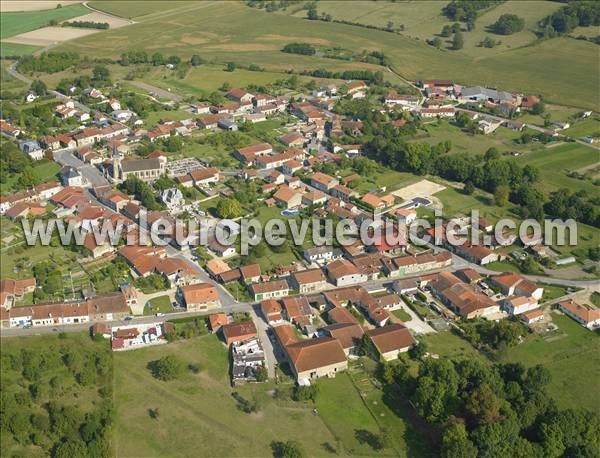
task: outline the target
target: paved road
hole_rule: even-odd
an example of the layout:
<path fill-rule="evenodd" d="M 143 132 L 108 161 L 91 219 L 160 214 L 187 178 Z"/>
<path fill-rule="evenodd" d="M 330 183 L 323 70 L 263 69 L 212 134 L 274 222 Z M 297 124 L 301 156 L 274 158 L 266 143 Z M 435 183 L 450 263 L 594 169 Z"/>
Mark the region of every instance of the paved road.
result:
<path fill-rule="evenodd" d="M 197 316 L 205 316 L 214 313 L 231 313 L 235 312 L 248 311 L 250 307 L 250 303 L 237 303 L 233 305 L 224 306 L 201 312 L 189 312 L 185 311 L 166 314 L 164 317 L 146 316 L 141 316 L 133 317 L 129 320 L 114 320 L 105 323 L 111 326 L 116 326 L 146 324 L 168 319 L 183 318 Z M 56 332 L 80 332 L 89 330 L 91 323 L 86 323 L 82 324 L 68 325 L 25 328 L 2 328 L 0 331 L 0 337 L 10 337 L 49 334 Z"/>
<path fill-rule="evenodd" d="M 53 155 L 55 161 L 64 166 L 72 166 L 81 173 L 92 187 L 106 186 L 110 184 L 108 180 L 104 177 L 96 167 L 90 164 L 85 163 L 72 154 L 74 150 L 68 149 L 62 149 L 64 150 L 55 151 Z"/>

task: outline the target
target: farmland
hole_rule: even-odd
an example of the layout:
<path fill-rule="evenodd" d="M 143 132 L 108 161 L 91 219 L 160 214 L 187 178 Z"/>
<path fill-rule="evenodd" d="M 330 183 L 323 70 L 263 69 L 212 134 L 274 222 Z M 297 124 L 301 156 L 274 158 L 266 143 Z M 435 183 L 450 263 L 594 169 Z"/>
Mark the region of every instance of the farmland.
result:
<path fill-rule="evenodd" d="M 31 54 L 40 48 L 38 46 L 13 43 L 0 42 L 0 57 L 4 58 L 6 56 L 14 57 Z"/>
<path fill-rule="evenodd" d="M 100 1 L 88 2 L 91 7 L 107 13 L 126 18 L 136 18 L 155 13 L 160 13 L 165 11 L 192 5 L 191 1 L 148 1 L 134 0 L 118 2 L 112 1 Z"/>
<path fill-rule="evenodd" d="M 59 49 L 76 51 L 97 57 L 118 57 L 122 52 L 132 49 L 144 49 L 149 52 L 161 52 L 167 55 L 175 53 L 184 58 L 200 52 L 204 58 L 225 62 L 230 61 L 245 65 L 256 64 L 272 71 L 324 68 L 332 69 L 363 68 L 382 68 L 371 64 L 334 60 L 321 57 L 295 55 L 293 59 L 282 59 L 280 50 L 287 42 L 299 41 L 326 46 L 341 46 L 351 50 L 380 49 L 389 57 L 394 69 L 406 78 L 449 77 L 466 84 L 482 84 L 501 87 L 507 90 L 542 93 L 548 101 L 582 107 L 595 107 L 594 96 L 598 83 L 598 75 L 587 72 L 587 63 L 593 60 L 597 50 L 595 44 L 566 38 L 558 38 L 492 55 L 475 58 L 461 52 L 438 51 L 422 42 L 395 34 L 348 25 L 307 20 L 291 16 L 277 15 L 277 21 L 268 13 L 233 2 L 216 4 L 207 2 L 170 10 L 160 14 L 150 14 L 132 26 L 104 33 L 102 42 L 111 41 L 111 47 L 102 46 L 95 37 L 85 37 L 62 45 Z M 177 27 L 168 26 L 171 21 L 177 21 Z"/>
<path fill-rule="evenodd" d="M 0 17 L 0 38 L 5 38 L 37 29 L 48 25 L 50 21 L 54 20 L 58 22 L 66 20 L 89 13 L 90 10 L 84 6 L 79 4 L 72 5 L 50 10 L 36 11 L 11 12 L 3 13 Z"/>

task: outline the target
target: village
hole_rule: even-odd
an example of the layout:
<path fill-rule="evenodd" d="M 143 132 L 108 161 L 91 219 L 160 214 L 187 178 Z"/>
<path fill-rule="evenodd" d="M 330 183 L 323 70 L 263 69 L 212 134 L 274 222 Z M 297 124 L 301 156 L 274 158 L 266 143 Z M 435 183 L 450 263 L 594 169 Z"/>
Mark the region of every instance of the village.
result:
<path fill-rule="evenodd" d="M 87 233 L 82 254 L 91 260 L 123 259 L 130 279 L 162 278 L 168 303 L 165 312 L 181 311 L 207 315 L 212 332 L 219 332 L 233 357 L 232 382 L 257 380 L 257 368 L 263 368 L 272 378 L 279 363 L 289 363 L 298 384 L 305 385 L 320 377 L 330 377 L 347 368 L 347 360 L 356 357 L 366 335 L 384 361 L 393 360 L 416 344 L 420 335 L 446 330 L 463 320 L 482 318 L 490 320 L 517 319 L 532 327 L 551 326 L 544 299 L 544 284 L 511 272 L 499 274 L 485 269 L 485 265 L 506 259 L 508 255 L 498 244 L 453 246 L 445 242 L 445 227 L 435 247 L 416 247 L 405 241 L 392 246 L 384 240 L 367 247 L 359 241 L 348 247 L 314 246 L 299 251 L 300 259 L 264 272 L 259 262 L 246 263 L 233 246 L 225 246 L 209 235 L 208 251 L 199 253 L 173 243 L 166 247 L 97 245 L 92 231 L 107 221 L 122 224 L 138 237 L 160 218 L 172 220 L 184 214 L 215 225 L 218 216 L 197 203 L 218 199 L 231 199 L 239 183 L 255 184 L 260 208 L 277 210 L 273 215 L 299 217 L 306 212 L 322 218 L 349 218 L 359 222 L 376 210 L 409 226 L 436 198 L 427 193 L 427 180 L 390 193 L 384 187 L 361 193 L 351 186 L 356 174 L 343 177 L 330 172 L 342 160 L 362 157 L 362 145 L 335 144 L 332 140 L 361 132 L 362 121 L 331 112 L 338 100 L 361 100 L 370 89 L 363 81 L 350 81 L 342 87 L 327 85 L 302 98 L 250 93 L 238 87 L 227 92 L 228 102 L 218 106 L 202 101 L 188 107 L 195 116 L 179 121 L 163 119 L 153 128 L 144 128 L 134 113 L 93 87 L 81 95 L 98 101 L 109 113 L 80 111 L 80 103 L 67 97 L 54 109 L 58 119 L 77 118 L 86 128 L 33 140 L 8 121 L 2 121 L 2 134 L 17 142 L 20 150 L 34 160 L 52 156 L 63 165 L 59 182 L 43 183 L 23 192 L 1 197 L 0 212 L 11 220 L 43 215 L 50 206 L 55 217 L 70 221 Z M 124 282 L 116 293 L 97 295 L 92 291 L 75 301 L 20 305 L 26 293 L 36 289 L 36 278 L 13 280 L 2 278 L 2 325 L 11 329 L 93 323 L 93 331 L 111 339 L 113 351 L 167 342 L 169 322 L 135 324 L 136 316 L 145 314 L 151 296 Z M 393 128 L 401 128 L 411 119 L 467 117 L 485 135 L 501 129 L 523 130 L 524 124 L 487 113 L 508 114 L 533 108 L 540 99 L 481 87 L 463 87 L 447 80 L 419 81 L 420 95 L 402 95 L 391 89 L 381 100 L 382 112 L 390 114 Z M 170 159 L 172 155 L 157 148 L 141 157 L 135 154 L 142 141 L 151 146 L 171 138 L 187 138 L 202 131 L 236 131 L 241 124 L 258 123 L 288 113 L 294 120 L 275 145 L 264 142 L 236 148 L 229 153 L 239 161 L 238 171 L 222 170 L 194 158 Z M 600 327 L 600 311 L 572 300 L 575 287 L 566 290 L 566 299 L 551 305 L 591 330 Z M 137 189 L 131 194 L 117 187 L 134 179 L 148 189 L 160 180 L 169 182 L 149 198 Z M 227 310 L 240 305 L 251 312 L 243 322 L 234 322 Z M 525 247 L 530 256 L 545 256 L 548 249 L 539 242 Z M 556 125 L 554 130 L 538 127 L 539 133 L 552 139 L 568 126 Z M 481 217 L 476 228 L 490 234 L 493 225 Z M 165 210 L 149 210 L 143 205 L 159 201 Z M 147 210 L 146 227 L 140 227 L 140 212 Z M 191 188 L 196 200 L 183 196 Z M 120 321 L 117 327 L 103 323 Z"/>

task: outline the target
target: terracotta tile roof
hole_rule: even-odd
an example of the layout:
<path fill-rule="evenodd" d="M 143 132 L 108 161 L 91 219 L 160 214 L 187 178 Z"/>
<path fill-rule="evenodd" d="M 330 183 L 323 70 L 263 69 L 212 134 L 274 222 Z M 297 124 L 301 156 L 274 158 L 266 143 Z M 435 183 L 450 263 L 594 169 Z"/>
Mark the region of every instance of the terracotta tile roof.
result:
<path fill-rule="evenodd" d="M 190 305 L 191 304 L 211 302 L 218 301 L 219 297 L 218 292 L 216 286 L 209 283 L 200 283 L 198 284 L 185 286 L 181 288 L 186 304 Z"/>
<path fill-rule="evenodd" d="M 248 321 L 240 323 L 232 323 L 223 325 L 222 328 L 224 335 L 228 342 L 234 341 L 241 338 L 246 338 L 249 336 L 256 336 L 257 332 L 256 327 L 253 321 Z"/>
<path fill-rule="evenodd" d="M 346 361 L 346 357 L 343 348 L 338 340 L 330 337 L 320 337 L 322 338 L 308 339 L 287 345 L 286 348 L 289 358 L 297 373 L 308 371 L 323 367 L 341 363 Z"/>
<path fill-rule="evenodd" d="M 257 263 L 253 263 L 255 264 L 251 264 L 239 267 L 240 272 L 243 279 L 249 279 L 253 278 L 258 277 L 261 275 L 261 269 L 259 264 Z"/>
<path fill-rule="evenodd" d="M 261 283 L 256 283 L 249 286 L 253 294 L 260 294 L 264 293 L 280 291 L 289 289 L 288 283 L 284 280 L 275 280 L 267 282 Z"/>
<path fill-rule="evenodd" d="M 217 328 L 227 324 L 228 322 L 228 318 L 226 314 L 222 313 L 219 313 L 215 314 L 211 314 L 209 317 L 209 322 L 210 326 L 213 331 Z"/>
<path fill-rule="evenodd" d="M 355 275 L 360 273 L 356 266 L 349 261 L 344 259 L 340 259 L 327 264 L 326 268 L 329 273 L 333 278 L 338 279 L 345 276 L 350 275 Z"/>
<path fill-rule="evenodd" d="M 328 314 L 328 318 L 335 323 L 349 323 L 358 324 L 358 320 L 344 307 L 340 306 L 336 306 L 331 309 L 327 312 Z"/>
<path fill-rule="evenodd" d="M 600 319 L 600 310 L 587 306 L 581 305 L 570 299 L 563 301 L 559 302 L 559 305 L 563 308 L 567 310 L 587 323 L 595 321 Z"/>
<path fill-rule="evenodd" d="M 283 308 L 285 309 L 288 316 L 291 320 L 295 320 L 301 316 L 305 316 L 309 317 L 312 316 L 312 310 L 306 297 L 307 296 L 295 296 L 293 297 L 287 297 L 282 300 Z"/>
<path fill-rule="evenodd" d="M 391 351 L 405 349 L 415 344 L 415 341 L 407 328 L 400 324 L 397 323 L 366 331 L 366 332 L 370 337 L 378 351 L 383 354 Z"/>
<path fill-rule="evenodd" d="M 325 281 L 325 276 L 319 267 L 314 269 L 311 269 L 295 272 L 291 275 L 299 285 L 315 283 Z"/>
<path fill-rule="evenodd" d="M 352 348 L 358 345 L 364 333 L 363 329 L 359 324 L 353 323 L 336 323 L 322 328 L 329 335 L 339 340 L 343 348 L 346 349 Z"/>
<path fill-rule="evenodd" d="M 284 347 L 290 344 L 297 342 L 298 338 L 292 326 L 287 324 L 282 325 L 274 327 L 272 329 L 279 343 Z"/>

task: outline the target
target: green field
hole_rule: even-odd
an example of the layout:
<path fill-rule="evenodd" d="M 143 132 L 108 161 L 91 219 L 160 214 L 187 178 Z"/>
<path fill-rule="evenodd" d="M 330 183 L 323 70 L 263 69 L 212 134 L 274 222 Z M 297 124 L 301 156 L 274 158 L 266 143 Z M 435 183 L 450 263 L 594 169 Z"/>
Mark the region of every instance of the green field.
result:
<path fill-rule="evenodd" d="M 36 163 L 32 167 L 41 184 L 44 183 L 53 181 L 57 181 L 57 175 L 61 168 L 59 164 L 53 161 L 43 160 Z M 6 177 L 6 181 L 0 185 L 1 194 L 8 194 L 17 190 L 22 190 L 22 188 L 18 186 L 17 182 L 19 178 L 19 175 L 11 174 Z"/>
<path fill-rule="evenodd" d="M 589 136 L 594 134 L 599 135 L 600 133 L 600 118 L 597 116 L 593 116 L 586 119 L 579 120 L 575 123 L 568 129 L 564 130 L 563 133 L 572 137 L 579 138 L 586 136 Z"/>
<path fill-rule="evenodd" d="M 245 87 L 251 84 L 262 86 L 269 85 L 281 80 L 289 79 L 289 75 L 279 72 L 261 72 L 238 69 L 232 72 L 225 71 L 223 66 L 204 65 L 197 68 L 192 68 L 183 79 L 177 78 L 174 72 L 163 67 L 154 69 L 141 79 L 145 82 L 166 89 L 175 89 L 179 94 L 193 96 L 202 99 L 222 87 L 224 83 L 228 83 L 232 87 Z M 340 83 L 340 80 L 335 80 L 303 77 L 298 79 L 302 83 L 315 79 L 318 84 L 327 84 L 331 82 Z"/>
<path fill-rule="evenodd" d="M 195 2 L 187 1 L 179 1 L 175 0 L 161 1 L 144 1 L 139 0 L 117 1 L 104 1 L 101 0 L 88 2 L 91 7 L 114 15 L 126 18 L 138 18 L 149 14 L 162 12 L 191 5 Z"/>
<path fill-rule="evenodd" d="M 163 295 L 165 296 L 160 296 L 150 300 L 151 307 L 144 307 L 144 315 L 153 315 L 157 313 L 168 313 L 173 312 L 173 308 L 171 304 L 171 301 L 168 295 Z"/>
<path fill-rule="evenodd" d="M 444 25 L 452 25 L 452 21 L 442 14 L 443 1 L 420 1 L 377 2 L 369 1 L 327 1 L 317 4 L 318 13 L 330 14 L 334 20 L 340 20 L 386 28 L 390 20 L 394 29 L 404 26 L 404 30 L 399 32 L 403 35 L 421 40 L 431 39 L 439 35 Z M 462 53 L 477 56 L 486 56 L 527 45 L 537 39 L 533 31 L 537 26 L 537 22 L 558 9 L 560 5 L 552 2 L 526 1 L 508 1 L 484 12 L 477 18 L 474 31 L 464 33 L 465 43 Z M 526 21 L 524 30 L 509 36 L 500 36 L 487 32 L 487 27 L 496 21 L 499 16 L 508 13 L 516 14 Z M 502 44 L 490 49 L 478 47 L 485 36 L 490 36 L 496 40 L 501 40 Z M 306 16 L 306 10 L 290 7 L 286 13 L 302 18 Z M 450 39 L 445 39 L 445 47 L 450 47 Z"/>
<path fill-rule="evenodd" d="M 597 164 L 600 158 L 599 150 L 579 144 L 573 143 L 568 143 L 556 146 L 538 150 L 525 154 L 521 159 L 523 163 L 536 166 L 540 171 L 540 179 L 537 185 L 539 189 L 548 192 L 561 188 L 566 188 L 572 190 L 584 189 L 591 195 L 600 194 L 600 191 L 589 180 L 581 180 L 567 176 L 568 171 L 575 171 L 594 164 Z"/>
<path fill-rule="evenodd" d="M 433 145 L 449 140 L 452 144 L 451 152 L 482 154 L 490 148 L 495 147 L 501 153 L 517 151 L 520 152 L 530 149 L 531 145 L 523 145 L 513 142 L 523 134 L 504 127 L 500 127 L 495 131 L 487 135 L 481 134 L 474 135 L 463 132 L 459 127 L 444 120 L 425 124 L 423 130 L 419 130 L 415 136 L 413 141 L 425 141 Z"/>
<path fill-rule="evenodd" d="M 229 384 L 228 365 L 228 353 L 224 345 L 213 334 L 164 346 L 114 354 L 116 421 L 114 431 L 115 455 L 125 457 L 154 456 L 188 456 L 191 450 L 209 456 L 270 456 L 272 452 L 270 446 L 271 442 L 293 439 L 301 443 L 308 456 L 323 455 L 323 444 L 336 444 L 335 438 L 320 418 L 313 415 L 311 407 L 293 403 L 279 405 L 270 395 L 274 387 L 270 384 L 250 385 L 235 389 L 246 399 L 257 399 L 261 406 L 258 413 L 247 414 L 240 411 Z M 190 373 L 175 381 L 165 382 L 154 380 L 146 364 L 168 354 L 175 354 L 187 364 L 200 364 L 200 374 Z M 148 410 L 158 408 L 159 419 L 150 418 Z"/>
<path fill-rule="evenodd" d="M 31 54 L 41 48 L 37 46 L 12 43 L 0 42 L 0 57 L 4 58 L 6 56 L 14 57 L 26 55 Z"/>
<path fill-rule="evenodd" d="M 312 56 L 282 56 L 280 49 L 289 42 L 300 41 L 326 46 L 338 46 L 357 51 L 368 49 L 382 50 L 390 59 L 395 70 L 407 78 L 454 78 L 462 83 L 497 86 L 507 90 L 542 93 L 548 101 L 568 105 L 596 108 L 595 96 L 599 81 L 597 72 L 590 72 L 590 63 L 597 59 L 597 45 L 568 38 L 558 38 L 492 55 L 474 58 L 466 54 L 436 50 L 420 41 L 394 34 L 348 25 L 307 20 L 282 14 L 274 15 L 233 2 L 219 3 L 206 2 L 145 16 L 140 22 L 131 26 L 106 32 L 101 44 L 93 37 L 85 37 L 62 45 L 56 49 L 72 50 L 97 57 L 118 57 L 124 50 L 141 49 L 188 57 L 195 53 L 222 63 L 230 61 L 248 65 L 252 63 L 274 70 L 322 68 L 333 69 L 356 68 L 381 68 L 373 65 L 335 60 Z M 110 41 L 111 46 L 103 46 Z"/>
<path fill-rule="evenodd" d="M 0 16 L 0 38 L 5 38 L 34 30 L 49 25 L 50 20 L 55 20 L 59 22 L 90 13 L 90 10 L 81 4 L 76 4 L 50 10 L 14 12 L 3 12 Z"/>
<path fill-rule="evenodd" d="M 512 362 L 520 362 L 528 366 L 543 363 L 551 372 L 552 380 L 549 386 L 549 391 L 552 397 L 557 401 L 560 408 L 577 407 L 584 407 L 597 412 L 600 408 L 600 397 L 589 394 L 598 392 L 600 388 L 600 336 L 596 333 L 590 331 L 564 315 L 552 314 L 552 321 L 558 326 L 559 330 L 546 337 L 532 336 L 524 343 L 510 350 L 504 360 Z"/>

